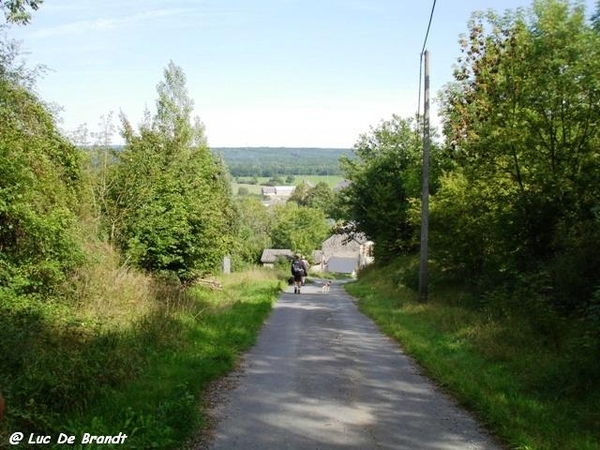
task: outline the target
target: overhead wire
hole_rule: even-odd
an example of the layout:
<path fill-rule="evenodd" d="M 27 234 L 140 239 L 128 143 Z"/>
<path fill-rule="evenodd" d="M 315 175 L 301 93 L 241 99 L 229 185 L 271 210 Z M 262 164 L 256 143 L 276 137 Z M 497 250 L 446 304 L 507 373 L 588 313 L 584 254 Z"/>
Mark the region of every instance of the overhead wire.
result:
<path fill-rule="evenodd" d="M 422 82 L 423 58 L 433 18 L 437 1 L 438 0 L 433 0 L 432 6 L 425 35 L 422 48 L 420 55 L 419 68 L 419 74 L 418 97 L 417 120 L 417 135 L 419 135 L 420 111 L 421 100 Z"/>

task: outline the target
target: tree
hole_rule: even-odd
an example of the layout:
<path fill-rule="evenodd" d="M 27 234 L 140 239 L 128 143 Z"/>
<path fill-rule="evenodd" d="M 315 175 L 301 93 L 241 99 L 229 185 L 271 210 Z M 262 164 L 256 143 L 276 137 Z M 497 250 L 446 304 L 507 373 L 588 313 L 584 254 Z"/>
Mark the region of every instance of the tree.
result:
<path fill-rule="evenodd" d="M 340 193 L 341 206 L 349 216 L 345 218 L 355 224 L 356 231 L 364 233 L 375 242 L 375 256 L 381 261 L 386 261 L 397 255 L 412 251 L 415 247 L 414 225 L 410 220 L 411 198 L 419 198 L 419 187 L 421 160 L 421 148 L 412 121 L 393 116 L 390 120 L 382 122 L 378 127 L 360 137 L 354 149 L 354 158 L 343 158 L 341 162 L 342 168 L 351 184 Z"/>
<path fill-rule="evenodd" d="M 234 256 L 239 257 L 243 262 L 255 264 L 260 262 L 260 257 L 264 249 L 271 246 L 270 232 L 272 219 L 270 213 L 260 201 L 253 197 L 244 197 L 238 199 L 235 205 L 237 213 L 238 221 L 237 249 Z"/>
<path fill-rule="evenodd" d="M 230 250 L 235 232 L 235 218 L 226 170 L 221 160 L 215 158 L 207 146 L 203 126 L 198 119 L 190 120 L 194 102 L 188 97 L 183 70 L 171 62 L 164 71 L 164 79 L 157 86 L 158 97 L 156 115 L 152 117 L 148 110 L 137 134 L 124 115 L 121 117 L 126 147 L 119 155 L 119 163 L 115 167 L 111 197 L 114 206 L 111 219 L 115 225 L 114 238 L 133 262 L 148 271 L 171 271 L 184 280 L 202 273 L 214 271 L 219 267 L 223 257 Z"/>
<path fill-rule="evenodd" d="M 310 187 L 306 182 L 302 182 L 297 185 L 292 194 L 288 200 L 290 202 L 294 202 L 300 206 L 308 206 L 308 195 L 310 191 Z"/>
<path fill-rule="evenodd" d="M 599 33 L 600 33 L 600 1 L 596 1 L 596 9 L 594 13 L 591 18 L 592 25 L 594 30 Z"/>
<path fill-rule="evenodd" d="M 275 206 L 274 212 L 273 225 L 270 232 L 272 242 L 275 248 L 288 248 L 300 252 L 304 255 L 312 255 L 312 252 L 321 246 L 322 241 L 327 237 L 328 232 L 328 228 L 325 217 L 322 211 L 312 208 L 300 206 L 292 202 L 281 205 Z"/>
<path fill-rule="evenodd" d="M 34 11 L 38 9 L 43 2 L 43 0 L 0 0 L 0 9 L 4 11 L 6 20 L 7 22 L 19 24 L 28 24 L 31 19 L 31 14 L 28 8 L 30 8 Z"/>
<path fill-rule="evenodd" d="M 494 261 L 490 270 L 517 273 L 545 266 L 549 271 L 556 290 L 566 299 L 589 295 L 600 271 L 600 261 L 595 257 L 590 265 L 588 251 L 574 255 L 573 249 L 597 248 L 598 222 L 593 212 L 597 207 L 600 194 L 598 148 L 600 113 L 600 38 L 586 22 L 584 6 L 560 0 L 536 0 L 529 11 L 506 12 L 502 17 L 493 12 L 474 14 L 469 25 L 469 34 L 461 39 L 462 56 L 454 76 L 456 81 L 446 88 L 441 101 L 447 139 L 456 148 L 457 176 L 463 178 L 465 189 L 477 190 L 481 208 L 470 210 L 472 224 L 480 227 L 480 237 L 485 234 L 487 263 Z M 565 260 L 581 261 L 571 268 L 581 275 L 578 285 L 565 289 L 561 266 Z M 453 204 L 451 190 L 459 193 L 451 176 L 442 187 L 442 196 L 449 207 Z M 457 228 L 449 233 L 455 233 L 455 243 L 469 239 Z M 459 211 L 455 209 L 456 225 L 460 226 Z M 451 223 L 445 215 L 444 227 Z"/>
<path fill-rule="evenodd" d="M 81 170 L 79 158 L 76 150 L 58 131 L 52 115 L 45 106 L 28 87 L 32 81 L 26 68 L 10 67 L 11 62 L 16 60 L 15 48 L 0 41 L 0 53 L 3 57 L 0 63 L 0 284 L 18 293 L 52 293 L 60 287 L 68 274 L 81 261 L 83 254 L 80 244 L 77 217 L 79 202 Z"/>
<path fill-rule="evenodd" d="M 318 182 L 314 187 L 309 190 L 307 197 L 307 206 L 318 209 L 322 211 L 327 215 L 329 215 L 332 205 L 334 197 L 334 194 L 331 188 L 327 183 L 323 182 Z"/>

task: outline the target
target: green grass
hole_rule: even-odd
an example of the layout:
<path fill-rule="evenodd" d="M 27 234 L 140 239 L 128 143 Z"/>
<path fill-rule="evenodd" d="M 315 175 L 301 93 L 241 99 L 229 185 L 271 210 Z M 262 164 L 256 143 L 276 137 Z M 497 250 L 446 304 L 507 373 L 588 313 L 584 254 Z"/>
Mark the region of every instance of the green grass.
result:
<path fill-rule="evenodd" d="M 404 269 L 401 264 L 391 268 L 370 270 L 357 282 L 346 285 L 348 292 L 359 298 L 360 309 L 372 318 L 384 332 L 398 341 L 404 349 L 420 363 L 424 371 L 441 386 L 452 393 L 462 405 L 473 411 L 508 448 L 522 449 L 591 450 L 600 448 L 600 391 L 597 379 L 586 380 L 573 366 L 573 355 L 545 343 L 523 317 L 502 318 L 491 315 L 488 310 L 468 308 L 468 295 L 456 289 L 439 286 L 431 293 L 429 302 L 425 304 L 418 303 L 415 292 L 398 283 L 396 275 Z"/>
<path fill-rule="evenodd" d="M 233 368 L 239 354 L 252 345 L 282 286 L 273 271 L 255 269 L 221 278 L 223 288 L 217 291 L 195 286 L 187 290 L 147 282 L 135 273 L 125 285 L 136 282 L 138 299 L 132 296 L 110 303 L 112 311 L 103 324 L 97 311 L 90 304 L 76 310 L 67 304 L 56 305 L 23 298 L 20 305 L 13 299 L 0 299 L 3 322 L 0 327 L 3 338 L 12 338 L 15 342 L 2 345 L 3 361 L 14 365 L 13 372 L 20 375 L 2 383 L 7 403 L 7 418 L 0 426 L 1 443 L 7 442 L 9 434 L 15 431 L 42 433 L 57 436 L 60 432 L 75 435 L 79 441 L 84 432 L 99 435 L 115 435 L 121 432 L 129 435 L 125 445 L 71 445 L 73 449 L 114 448 L 163 449 L 180 448 L 204 422 L 198 399 L 210 381 L 225 374 Z M 115 310 L 132 308 L 140 312 L 127 320 Z M 92 319 L 98 323 L 92 325 L 83 321 Z"/>
<path fill-rule="evenodd" d="M 303 181 L 308 181 L 315 185 L 320 182 L 325 182 L 332 188 L 344 179 L 342 176 L 333 175 L 329 176 L 323 175 L 296 175 L 293 185 L 297 185 Z M 261 183 L 265 183 L 270 179 L 266 177 L 258 177 L 259 183 L 255 185 L 247 184 L 243 184 L 232 182 L 232 193 L 237 194 L 240 187 L 244 187 L 247 188 L 249 193 L 255 195 L 261 195 Z"/>
<path fill-rule="evenodd" d="M 280 284 L 271 273 L 257 270 L 235 275 L 225 279 L 223 290 L 215 291 L 202 288 L 194 288 L 183 302 L 173 304 L 156 319 L 164 328 L 160 334 L 162 340 L 166 337 L 168 342 L 155 342 L 150 345 L 151 349 L 147 367 L 136 380 L 124 387 L 110 393 L 76 421 L 76 430 L 81 430 L 94 426 L 97 433 L 115 434 L 115 430 L 129 432 L 128 448 L 180 448 L 183 443 L 203 422 L 202 412 L 198 407 L 198 398 L 209 382 L 233 369 L 237 356 L 252 345 L 280 290 Z M 155 326 L 150 318 L 149 328 Z"/>

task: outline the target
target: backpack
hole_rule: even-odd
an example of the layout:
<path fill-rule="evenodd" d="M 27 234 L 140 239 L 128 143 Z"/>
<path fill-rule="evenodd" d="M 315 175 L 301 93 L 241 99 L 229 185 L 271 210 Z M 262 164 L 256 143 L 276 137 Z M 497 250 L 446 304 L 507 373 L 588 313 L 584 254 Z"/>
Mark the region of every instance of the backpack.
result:
<path fill-rule="evenodd" d="M 305 269 L 304 265 L 302 261 L 298 259 L 299 260 L 294 260 L 292 264 L 292 271 L 295 275 L 296 274 L 304 273 Z"/>

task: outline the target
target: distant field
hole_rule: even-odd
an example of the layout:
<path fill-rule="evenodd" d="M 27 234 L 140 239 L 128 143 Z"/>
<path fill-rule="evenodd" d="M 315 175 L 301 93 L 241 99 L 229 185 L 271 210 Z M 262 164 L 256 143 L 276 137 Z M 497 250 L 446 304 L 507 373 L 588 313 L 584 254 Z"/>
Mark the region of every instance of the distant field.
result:
<path fill-rule="evenodd" d="M 342 176 L 332 175 L 297 175 L 293 184 L 295 186 L 304 181 L 308 181 L 314 185 L 320 182 L 325 182 L 332 188 L 344 179 Z M 267 177 L 258 177 L 259 185 L 243 184 L 232 182 L 232 192 L 237 195 L 239 188 L 243 187 L 247 188 L 250 194 L 261 194 L 261 183 L 265 183 L 270 179 Z"/>

